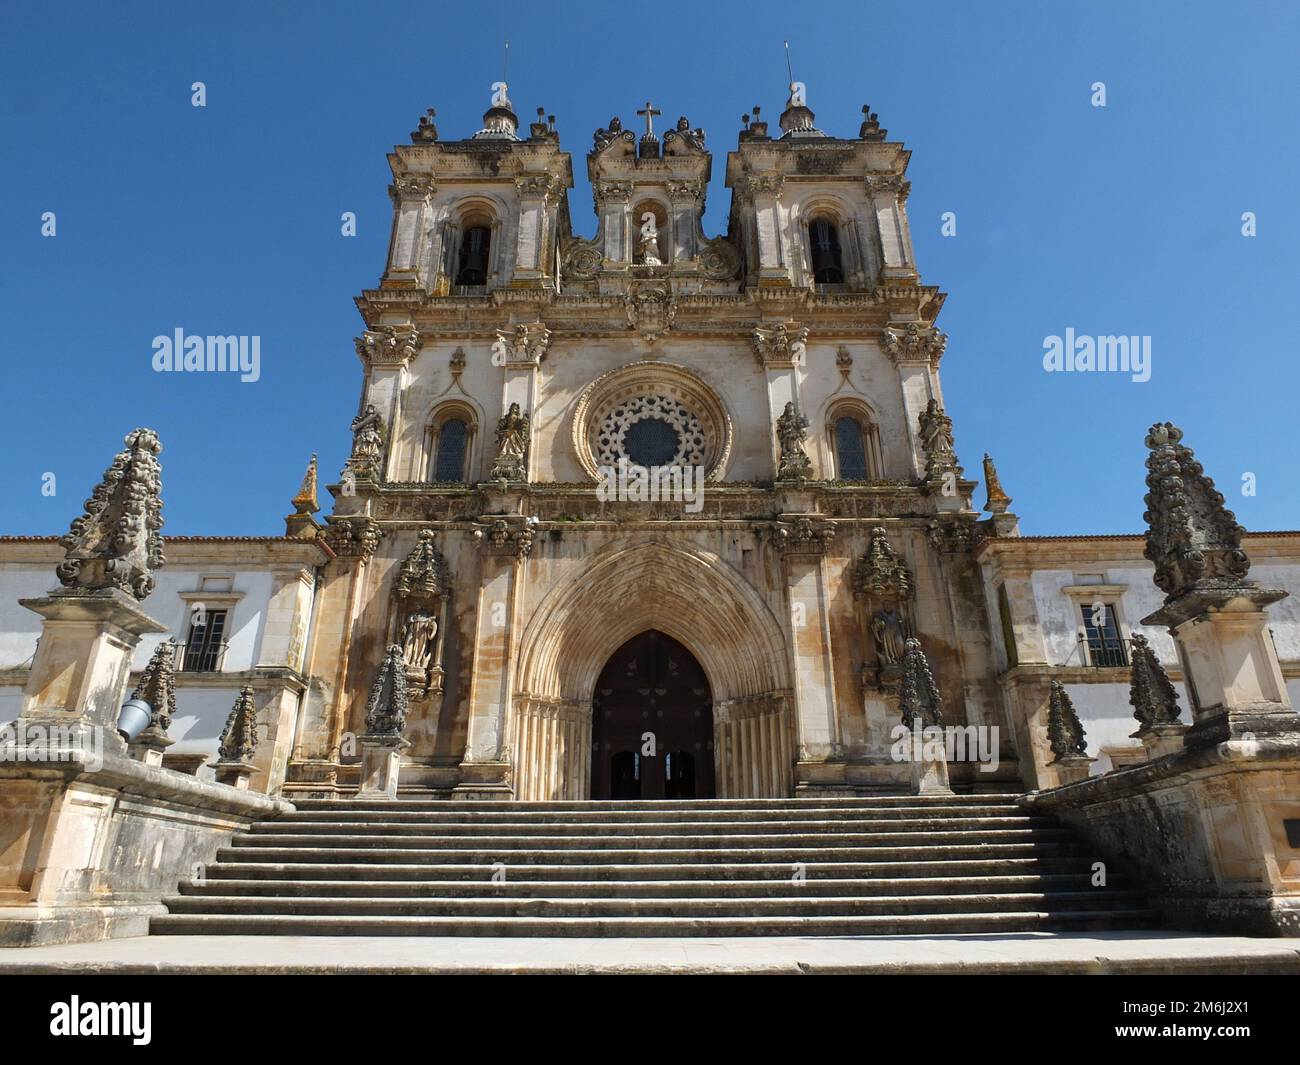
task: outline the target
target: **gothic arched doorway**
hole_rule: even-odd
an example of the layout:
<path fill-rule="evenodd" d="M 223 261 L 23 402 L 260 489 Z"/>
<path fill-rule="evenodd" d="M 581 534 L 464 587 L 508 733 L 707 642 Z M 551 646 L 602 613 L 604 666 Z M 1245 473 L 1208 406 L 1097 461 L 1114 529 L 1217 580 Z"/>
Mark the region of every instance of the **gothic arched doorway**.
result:
<path fill-rule="evenodd" d="M 591 780 L 591 799 L 713 798 L 714 794 L 713 718 L 710 687 L 703 668 L 684 646 L 657 630 L 648 630 L 628 641 L 611 656 L 598 677 L 593 698 Z"/>

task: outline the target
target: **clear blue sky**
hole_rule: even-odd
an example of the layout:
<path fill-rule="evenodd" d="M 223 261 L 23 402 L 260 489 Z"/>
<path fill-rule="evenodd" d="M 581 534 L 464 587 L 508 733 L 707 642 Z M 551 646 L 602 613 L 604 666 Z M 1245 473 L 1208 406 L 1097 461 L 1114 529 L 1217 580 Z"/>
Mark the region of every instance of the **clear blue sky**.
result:
<path fill-rule="evenodd" d="M 865 101 L 912 151 L 910 217 L 923 279 L 950 293 L 940 323 L 950 336 L 942 378 L 967 473 L 991 450 L 1027 533 L 1140 531 L 1145 429 L 1153 420 L 1176 420 L 1248 529 L 1300 528 L 1296 483 L 1297 281 L 1300 277 L 1300 4 L 963 2 L 525 3 L 428 4 L 224 3 L 6 3 L 0 67 L 4 173 L 0 212 L 0 294 L 5 344 L 0 533 L 62 534 L 130 428 L 149 424 L 162 436 L 166 533 L 278 534 L 310 452 L 319 451 L 324 480 L 343 464 L 361 376 L 351 339 L 362 328 L 352 297 L 379 280 L 391 221 L 386 154 L 433 104 L 444 139 L 477 129 L 509 36 L 511 97 L 525 122 L 539 104 L 554 114 L 580 183 L 570 197 L 577 230 L 594 231 L 584 160 L 592 130 L 617 113 L 629 124 L 645 99 L 706 129 L 715 160 L 706 231 L 724 229 L 728 197 L 721 177 L 743 113 L 757 102 L 774 121 L 785 97 L 784 37 L 822 129 L 854 137 Z M 173 331 L 262 336 L 260 382 L 151 372 L 151 338 Z M 1072 328 L 1081 334 L 1148 334 L 1154 339 L 1152 380 L 1042 372 L 1043 338 Z M 340 212 L 357 212 L 358 237 L 340 237 Z M 190 106 L 191 82 L 207 83 L 207 108 Z M 1106 82 L 1108 107 L 1089 106 L 1092 82 Z M 1240 236 L 1242 212 L 1257 213 L 1258 237 Z M 957 237 L 940 236 L 942 212 L 957 212 Z M 57 237 L 39 235 L 44 211 L 57 212 Z M 1256 497 L 1239 492 L 1244 471 L 1257 475 Z M 57 474 L 57 495 L 41 495 L 43 473 Z"/>

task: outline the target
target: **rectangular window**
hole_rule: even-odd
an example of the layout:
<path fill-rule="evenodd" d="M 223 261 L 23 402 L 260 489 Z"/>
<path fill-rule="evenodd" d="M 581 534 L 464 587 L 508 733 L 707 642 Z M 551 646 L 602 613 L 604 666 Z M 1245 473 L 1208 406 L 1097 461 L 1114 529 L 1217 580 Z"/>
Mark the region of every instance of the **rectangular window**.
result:
<path fill-rule="evenodd" d="M 227 610 L 196 611 L 184 649 L 182 670 L 188 672 L 215 672 L 219 668 L 226 645 L 225 641 L 227 617 Z"/>
<path fill-rule="evenodd" d="M 1095 666 L 1125 666 L 1129 665 L 1126 645 L 1122 638 L 1113 604 L 1100 602 L 1094 603 L 1081 603 L 1084 630 L 1082 639 L 1088 664 Z"/>

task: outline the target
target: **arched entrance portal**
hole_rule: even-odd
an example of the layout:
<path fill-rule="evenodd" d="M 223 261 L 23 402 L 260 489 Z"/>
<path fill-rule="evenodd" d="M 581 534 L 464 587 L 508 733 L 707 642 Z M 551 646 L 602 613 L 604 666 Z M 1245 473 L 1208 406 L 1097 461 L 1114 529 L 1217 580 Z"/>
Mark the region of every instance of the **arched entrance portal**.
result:
<path fill-rule="evenodd" d="M 703 668 L 685 647 L 664 633 L 652 629 L 630 639 L 611 656 L 597 679 L 592 704 L 591 799 L 713 798 L 714 794 L 713 716 L 710 688 Z"/>

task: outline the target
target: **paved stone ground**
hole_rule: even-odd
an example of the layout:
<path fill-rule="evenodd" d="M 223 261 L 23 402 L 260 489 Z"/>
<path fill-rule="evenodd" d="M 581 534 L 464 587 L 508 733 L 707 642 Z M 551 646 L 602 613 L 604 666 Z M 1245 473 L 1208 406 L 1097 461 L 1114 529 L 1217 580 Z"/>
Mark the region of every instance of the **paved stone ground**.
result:
<path fill-rule="evenodd" d="M 652 973 L 853 974 L 994 973 L 1285 973 L 1300 974 L 1300 940 L 1195 936 L 1184 933 L 1108 933 L 984 935 L 932 937 L 676 938 L 609 939 L 214 936 L 162 936 L 112 940 L 90 944 L 0 949 L 0 974 L 101 973 L 571 973 L 612 974 Z"/>

